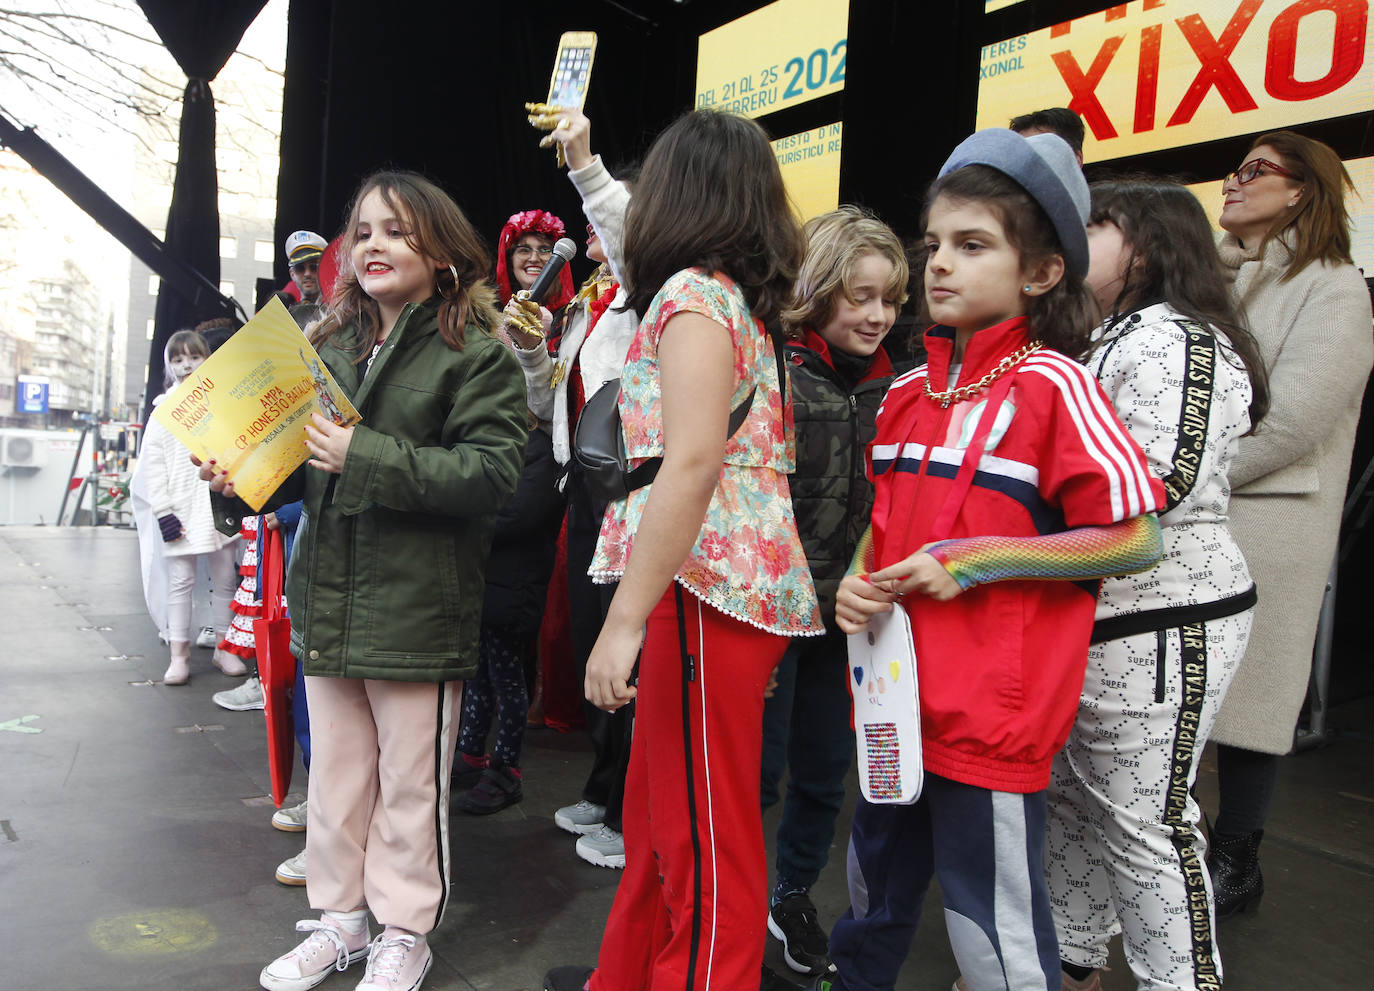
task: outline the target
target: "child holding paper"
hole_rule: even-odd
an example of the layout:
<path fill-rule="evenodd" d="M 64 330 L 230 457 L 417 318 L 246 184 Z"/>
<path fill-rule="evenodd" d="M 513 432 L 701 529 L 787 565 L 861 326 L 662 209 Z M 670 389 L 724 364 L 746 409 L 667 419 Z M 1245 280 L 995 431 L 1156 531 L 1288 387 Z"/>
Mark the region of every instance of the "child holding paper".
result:
<path fill-rule="evenodd" d="M 911 805 L 858 803 L 851 832 L 850 907 L 831 933 L 830 950 L 838 974 L 816 979 L 817 989 L 893 988 L 906 958 L 931 876 L 941 879 L 947 930 L 968 990 L 1059 991 L 1061 971 L 1043 864 L 1051 760 L 1070 732 L 1082 686 L 1098 578 L 1143 570 L 1159 560 L 1161 544 L 1155 513 L 1164 491 L 1090 372 L 1074 360 L 1086 344 L 1097 310 L 1087 289 L 1089 193 L 1071 149 L 1059 137 L 989 129 L 958 145 L 926 198 L 924 296 L 935 326 L 925 334 L 930 362 L 895 380 L 878 415 L 869 463 L 875 484 L 871 573 L 845 577 L 837 594 L 836 621 L 848 633 L 863 632 L 876 614 L 900 605 L 910 617 L 918 674 L 924 791 Z"/>
<path fill-rule="evenodd" d="M 808 894 L 829 857 L 855 747 L 847 681 L 847 637 L 834 626 L 834 595 L 869 521 L 873 490 L 863 471 L 864 448 L 873 437 L 876 414 L 893 376 L 891 362 L 881 346 L 904 300 L 909 268 L 901 242 L 883 222 L 855 206 L 844 206 L 806 223 L 807 251 L 783 322 L 789 333 L 790 381 L 796 419 L 797 465 L 789 481 L 797 523 L 827 627 L 826 636 L 793 640 L 777 671 L 778 688 L 765 705 L 762 788 L 764 808 L 776 803 L 784 770 L 787 774 L 786 794 L 777 833 L 776 877 L 770 898 L 768 930 L 783 943 L 784 961 L 794 971 L 815 975 L 828 968 L 828 935 Z"/>
<path fill-rule="evenodd" d="M 308 938 L 262 970 L 261 985 L 271 991 L 304 991 L 354 962 L 369 961 L 359 991 L 414 991 L 433 961 L 425 939 L 444 915 L 451 861 L 448 840 L 449 787 L 462 682 L 475 671 L 484 574 L 495 519 L 515 488 L 527 433 L 523 376 L 515 359 L 491 333 L 499 323 L 485 247 L 458 206 L 441 189 L 414 173 L 383 172 L 366 179 L 356 196 L 343 237 L 343 254 L 350 260 L 313 342 L 330 373 L 361 414 L 362 423 L 344 428 L 316 414 L 305 430 L 311 460 L 292 480 L 303 483 L 303 515 L 286 585 L 292 620 L 292 650 L 306 667 L 312 743 L 307 839 L 307 895 L 322 917 L 296 925 Z M 211 486 L 232 495 L 232 480 L 220 474 Z M 276 493 L 282 503 L 300 496 L 300 484 Z M 369 942 L 368 910 L 384 930 Z"/>

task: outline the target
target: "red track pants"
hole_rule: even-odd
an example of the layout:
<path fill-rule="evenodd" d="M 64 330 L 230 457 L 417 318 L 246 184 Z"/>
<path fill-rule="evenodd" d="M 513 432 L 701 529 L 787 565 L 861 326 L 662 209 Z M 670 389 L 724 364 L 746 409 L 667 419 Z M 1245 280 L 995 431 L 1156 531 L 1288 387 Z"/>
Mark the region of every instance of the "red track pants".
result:
<path fill-rule="evenodd" d="M 635 723 L 624 805 L 625 869 L 606 927 L 590 991 L 733 991 L 758 987 L 767 910 L 767 874 L 759 798 L 763 697 L 767 680 L 784 653 L 789 638 L 761 631 L 712 608 L 674 584 L 650 616 L 640 663 Z M 678 609 L 682 608 L 688 662 L 683 659 Z"/>

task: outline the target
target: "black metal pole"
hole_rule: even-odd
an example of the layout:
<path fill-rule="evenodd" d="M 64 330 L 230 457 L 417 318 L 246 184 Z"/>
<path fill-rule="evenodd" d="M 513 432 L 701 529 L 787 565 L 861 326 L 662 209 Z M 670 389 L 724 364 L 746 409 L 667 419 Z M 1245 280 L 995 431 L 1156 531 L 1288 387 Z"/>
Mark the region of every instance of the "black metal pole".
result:
<path fill-rule="evenodd" d="M 128 249 L 136 257 L 197 307 L 222 310 L 224 314 L 246 323 L 247 317 L 237 301 L 220 293 L 217 285 L 181 259 L 167 253 L 162 242 L 59 152 L 29 128 L 19 129 L 0 111 L 0 145 L 16 152 Z"/>

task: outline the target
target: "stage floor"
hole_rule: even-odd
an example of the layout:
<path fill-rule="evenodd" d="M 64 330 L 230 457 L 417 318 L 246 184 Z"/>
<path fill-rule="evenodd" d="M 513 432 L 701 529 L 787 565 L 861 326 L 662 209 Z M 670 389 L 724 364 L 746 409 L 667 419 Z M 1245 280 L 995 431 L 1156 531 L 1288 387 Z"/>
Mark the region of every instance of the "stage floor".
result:
<path fill-rule="evenodd" d="M 263 714 L 218 709 L 209 696 L 238 682 L 210 667 L 208 650 L 194 650 L 191 685 L 172 689 L 158 683 L 167 659 L 143 605 L 135 534 L 125 529 L 0 528 L 0 603 L 4 648 L 0 666 L 0 899 L 0 991 L 201 991 L 248 991 L 265 962 L 294 945 L 296 920 L 311 917 L 303 890 L 275 882 L 275 865 L 300 851 L 304 836 L 271 829 Z M 1228 987 L 1245 990 L 1374 986 L 1374 699 L 1367 698 L 1330 713 L 1339 734 L 1331 747 L 1287 758 L 1263 852 L 1267 891 L 1259 912 L 1222 922 L 1220 940 Z M 453 896 L 447 916 L 431 940 L 436 959 L 425 991 L 540 989 L 548 966 L 593 962 L 619 873 L 577 859 L 573 837 L 554 827 L 553 811 L 576 798 L 590 760 L 584 737 L 538 728 L 527 735 L 523 803 L 487 819 L 452 813 Z M 919 936 L 898 987 L 904 991 L 947 991 L 957 973 L 943 930 L 938 891 L 931 891 Z M 812 894 L 827 924 L 845 907 L 843 827 L 826 872 Z M 1134 988 L 1117 942 L 1106 990 Z M 1214 806 L 1215 764 L 1208 752 L 1199 791 L 1206 806 Z M 351 989 L 362 977 L 360 968 L 330 978 L 323 987 Z M 304 774 L 298 767 L 290 804 L 304 796 Z M 771 851 L 777 809 L 764 821 Z"/>

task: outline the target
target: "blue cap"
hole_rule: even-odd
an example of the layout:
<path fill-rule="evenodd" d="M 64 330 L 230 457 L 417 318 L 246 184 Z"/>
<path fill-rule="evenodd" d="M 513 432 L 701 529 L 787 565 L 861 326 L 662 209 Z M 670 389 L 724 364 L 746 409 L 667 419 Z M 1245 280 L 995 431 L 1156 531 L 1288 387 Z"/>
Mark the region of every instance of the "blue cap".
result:
<path fill-rule="evenodd" d="M 1090 193 L 1080 165 L 1068 143 L 1053 133 L 1041 133 L 1025 137 L 1009 129 L 989 128 L 975 133 L 958 145 L 940 169 L 940 177 L 968 165 L 985 165 L 1000 171 L 1019 184 L 1041 207 L 1052 222 L 1064 251 L 1066 266 L 1080 278 L 1086 277 L 1089 266 L 1086 226 L 1090 217 Z"/>

